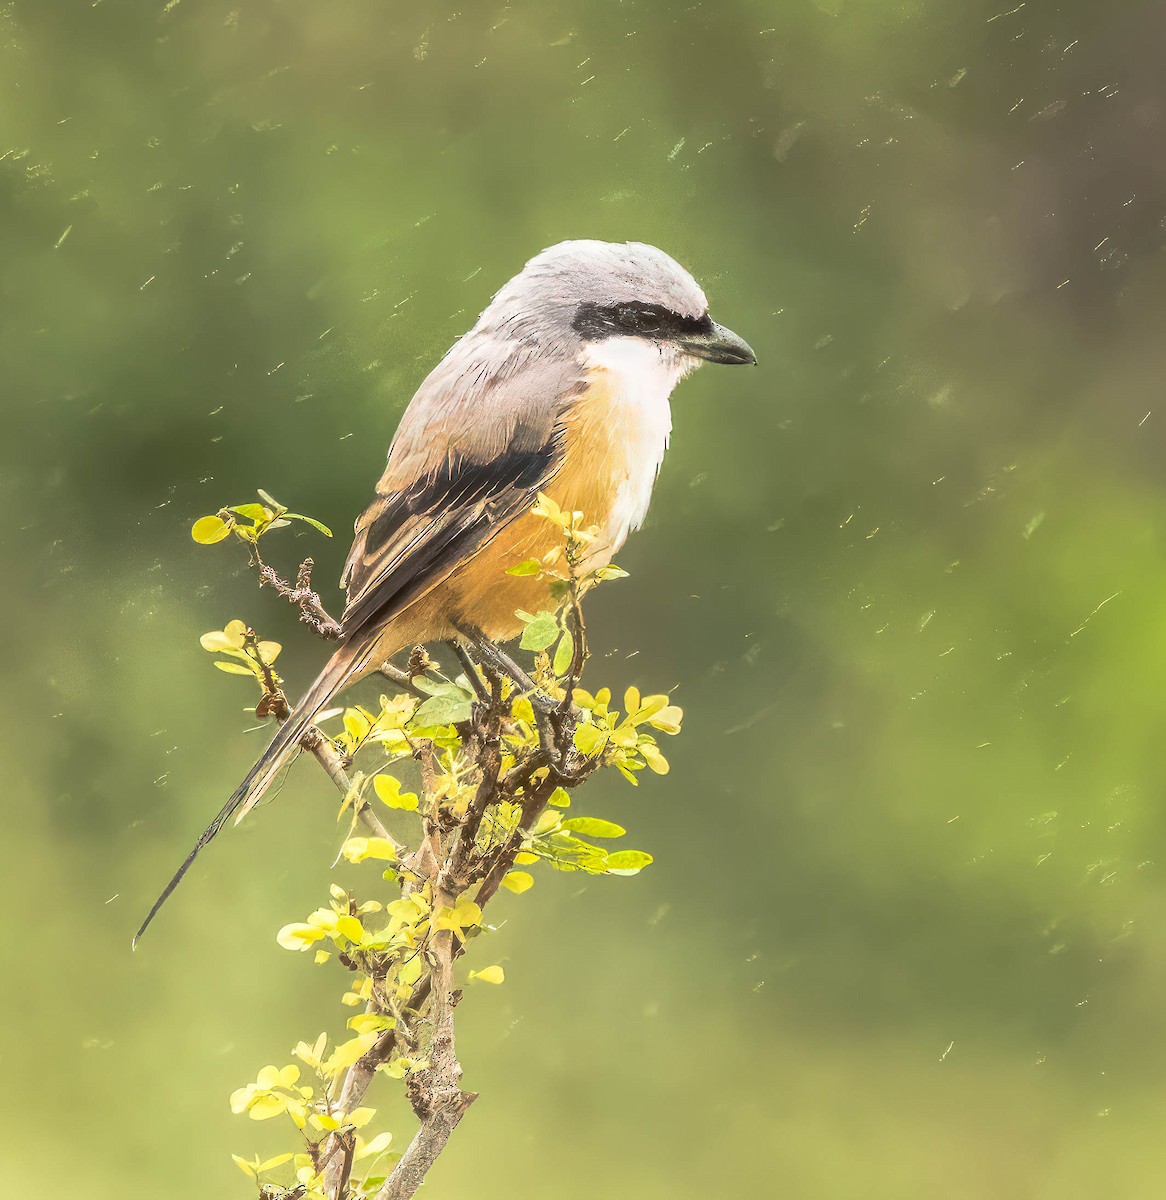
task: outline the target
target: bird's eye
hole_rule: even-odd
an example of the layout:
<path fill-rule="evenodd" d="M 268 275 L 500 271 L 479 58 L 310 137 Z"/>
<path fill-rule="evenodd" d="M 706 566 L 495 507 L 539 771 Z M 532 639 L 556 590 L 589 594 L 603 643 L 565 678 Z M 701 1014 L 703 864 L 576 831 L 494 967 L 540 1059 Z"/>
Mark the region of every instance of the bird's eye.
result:
<path fill-rule="evenodd" d="M 645 332 L 652 332 L 658 330 L 661 325 L 661 317 L 659 313 L 649 310 L 639 313 L 638 325 L 641 330 Z"/>

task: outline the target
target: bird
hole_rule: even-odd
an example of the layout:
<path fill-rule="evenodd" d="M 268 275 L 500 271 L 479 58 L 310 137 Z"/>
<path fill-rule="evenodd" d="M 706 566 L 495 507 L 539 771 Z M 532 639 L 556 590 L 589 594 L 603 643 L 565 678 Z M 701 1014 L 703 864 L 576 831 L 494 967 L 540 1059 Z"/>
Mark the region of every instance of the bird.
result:
<path fill-rule="evenodd" d="M 467 627 L 494 643 L 509 641 L 524 628 L 517 611 L 554 607 L 547 580 L 506 574 L 508 568 L 551 552 L 559 543 L 556 528 L 531 512 L 541 494 L 599 528 L 584 565 L 590 571 L 604 567 L 645 519 L 672 428 L 670 397 L 679 381 L 703 363 L 756 364 L 756 354 L 742 338 L 710 318 L 707 297 L 690 272 L 662 250 L 642 242 L 582 240 L 563 241 L 540 252 L 497 292 L 469 332 L 457 340 L 416 391 L 400 419 L 374 499 L 359 517 L 340 585 L 347 590 L 338 648 L 162 892 L 134 938 L 135 945 L 199 853 L 231 818 L 240 819 L 255 806 L 298 749 L 306 729 L 341 689 L 378 669 L 396 653 L 415 644 L 464 639 Z"/>

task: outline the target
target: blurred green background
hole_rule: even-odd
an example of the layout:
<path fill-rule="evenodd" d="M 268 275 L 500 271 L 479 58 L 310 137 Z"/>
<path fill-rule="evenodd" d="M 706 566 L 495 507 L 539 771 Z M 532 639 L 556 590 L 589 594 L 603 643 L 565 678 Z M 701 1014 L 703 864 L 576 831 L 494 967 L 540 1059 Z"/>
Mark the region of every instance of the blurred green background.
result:
<path fill-rule="evenodd" d="M 1161 5 L 991 0 L 428 3 L 286 0 L 27 0 L 0 4 L 0 615 L 7 934 L 0 952 L 6 1194 L 184 1199 L 249 1194 L 227 1154 L 280 1148 L 276 1130 L 229 1116 L 227 1094 L 328 1021 L 339 1030 L 338 979 L 275 946 L 274 931 L 321 901 L 337 839 L 329 790 L 310 763 L 295 769 L 280 798 L 209 851 L 136 956 L 128 939 L 155 892 L 258 751 L 243 683 L 212 671 L 196 637 L 239 616 L 285 642 L 284 673 L 302 687 L 325 653 L 223 548 L 194 546 L 191 519 L 263 487 L 339 532 L 272 540 L 289 564 L 312 552 L 326 599 L 402 408 L 427 370 L 527 256 L 565 236 L 651 240 L 686 263 L 762 362 L 749 373 L 705 369 L 674 397 L 675 435 L 648 527 L 620 557 L 633 576 L 593 598 L 591 683 L 676 690 L 689 715 L 667 780 L 597 780 L 575 805 L 623 822 L 658 864 L 633 880 L 542 876 L 532 894 L 500 902 L 506 925 L 477 958 L 506 964 L 504 988 L 474 987 L 460 1013 L 467 1085 L 483 1093 L 427 1187 L 435 1198 L 588 1197 L 1159 1198 L 1166 1187 L 1166 747 L 1165 427 L 1166 180 Z"/>

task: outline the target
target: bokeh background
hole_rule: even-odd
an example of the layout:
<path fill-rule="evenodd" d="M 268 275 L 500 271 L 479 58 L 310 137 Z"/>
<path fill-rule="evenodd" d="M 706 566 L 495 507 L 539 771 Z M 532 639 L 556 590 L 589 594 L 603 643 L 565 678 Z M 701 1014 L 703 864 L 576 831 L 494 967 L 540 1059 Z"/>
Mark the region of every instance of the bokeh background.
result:
<path fill-rule="evenodd" d="M 213 671 L 196 637 L 241 616 L 287 644 L 282 665 L 293 689 L 312 676 L 324 653 L 225 548 L 195 547 L 190 521 L 261 486 L 339 531 L 273 541 L 289 565 L 310 551 L 329 586 L 411 390 L 501 283 L 541 246 L 574 236 L 655 241 L 687 264 L 762 361 L 755 371 L 704 370 L 675 395 L 675 435 L 648 527 L 620 557 L 632 576 L 593 598 L 591 683 L 675 690 L 689 717 L 667 780 L 593 782 L 576 806 L 621 821 L 658 864 L 634 880 L 542 876 L 531 895 L 502 901 L 503 929 L 478 956 L 507 966 L 504 988 L 474 987 L 460 1013 L 467 1084 L 482 1093 L 426 1189 L 437 1199 L 762 1196 L 904 1200 L 1161 1196 L 1166 1185 L 1166 563 L 1164 557 L 1166 118 L 1161 5 L 996 0 L 418 3 L 291 0 L 21 0 L 0 4 L 0 649 L 6 936 L 0 950 L 5 1193 L 187 1199 L 249 1194 L 227 1153 L 280 1148 L 276 1130 L 229 1115 L 226 1096 L 303 1036 L 341 1026 L 337 978 L 276 947 L 273 932 L 320 902 L 336 842 L 331 795 L 311 763 L 298 766 L 279 798 L 209 851 L 137 955 L 128 939 L 159 886 L 258 751 L 242 683 Z"/>

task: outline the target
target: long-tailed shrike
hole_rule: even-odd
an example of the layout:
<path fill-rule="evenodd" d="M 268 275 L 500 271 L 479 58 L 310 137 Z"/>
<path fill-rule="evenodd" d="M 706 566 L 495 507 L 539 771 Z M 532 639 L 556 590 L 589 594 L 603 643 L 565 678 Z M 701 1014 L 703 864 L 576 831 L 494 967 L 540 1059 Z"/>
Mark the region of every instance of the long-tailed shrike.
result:
<path fill-rule="evenodd" d="M 401 419 L 375 499 L 358 520 L 343 579 L 347 592 L 340 646 L 192 851 L 146 918 L 139 937 L 196 856 L 232 815 L 238 818 L 253 808 L 297 749 L 306 728 L 344 686 L 374 671 L 398 651 L 418 643 L 458 638 L 467 625 L 496 641 L 515 637 L 523 627 L 515 611 L 552 607 L 546 580 L 506 575 L 506 568 L 554 549 L 556 530 L 530 513 L 539 491 L 601 529 L 586 566 L 601 568 L 644 521 L 671 430 L 670 394 L 679 380 L 702 362 L 751 365 L 757 360 L 745 340 L 711 320 L 705 295 L 689 272 L 655 246 L 582 240 L 563 242 L 538 254 L 498 292 L 472 329 L 452 347 L 418 389 Z"/>

